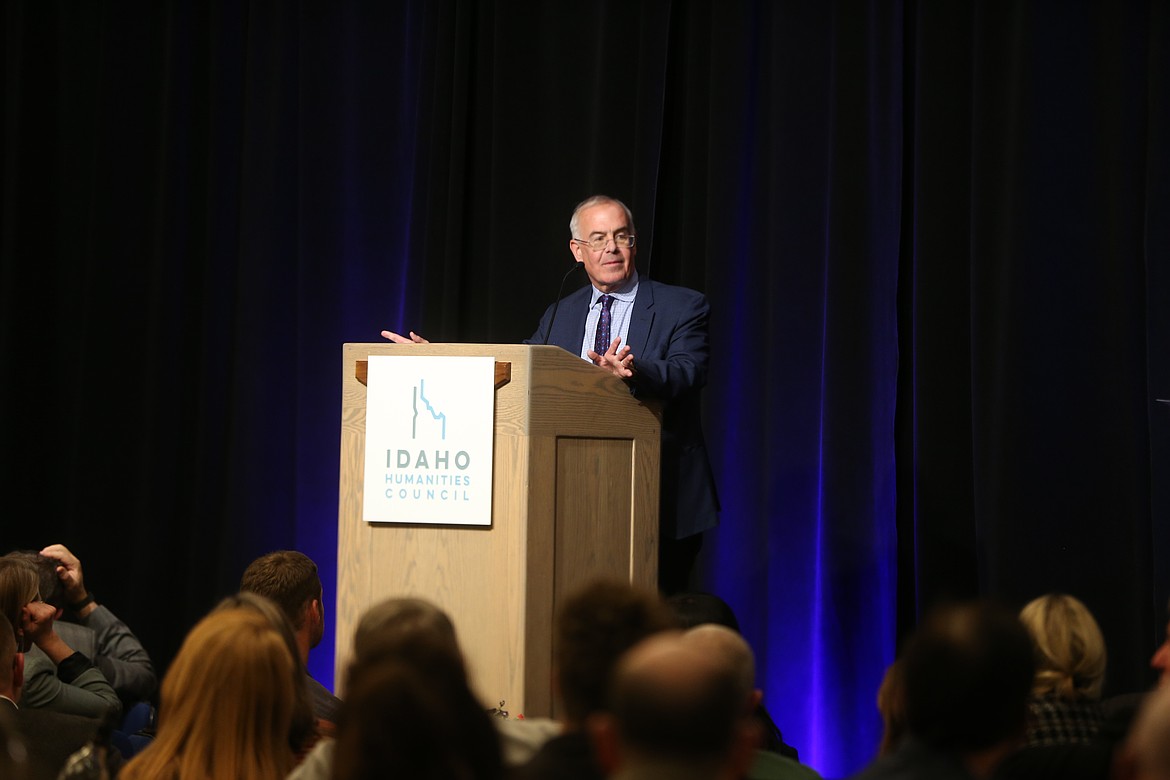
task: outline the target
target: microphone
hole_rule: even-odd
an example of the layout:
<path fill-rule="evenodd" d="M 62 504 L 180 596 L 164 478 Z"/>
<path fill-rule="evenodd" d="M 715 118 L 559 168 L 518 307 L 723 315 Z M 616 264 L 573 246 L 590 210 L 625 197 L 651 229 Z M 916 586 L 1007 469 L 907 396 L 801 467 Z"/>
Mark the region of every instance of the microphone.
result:
<path fill-rule="evenodd" d="M 583 267 L 584 263 L 578 261 L 574 263 L 572 268 L 564 275 L 558 289 L 553 308 L 549 321 L 547 330 L 543 341 L 543 345 L 547 345 L 552 331 L 560 301 L 562 296 L 563 288 L 570 275 L 580 267 Z"/>

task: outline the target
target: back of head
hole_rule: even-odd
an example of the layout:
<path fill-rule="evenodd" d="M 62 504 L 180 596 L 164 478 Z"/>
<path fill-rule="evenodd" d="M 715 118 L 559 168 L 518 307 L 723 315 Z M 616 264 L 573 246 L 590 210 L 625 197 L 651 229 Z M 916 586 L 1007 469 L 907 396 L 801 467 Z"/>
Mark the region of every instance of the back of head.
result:
<path fill-rule="evenodd" d="M 657 593 L 637 588 L 621 580 L 598 580 L 583 587 L 568 596 L 562 604 L 556 620 L 554 640 L 554 658 L 565 719 L 578 725 L 590 713 L 606 708 L 606 694 L 614 668 L 622 654 L 643 639 L 655 633 L 675 627 L 673 616 Z"/>
<path fill-rule="evenodd" d="M 981 750 L 1022 735 L 1035 666 L 1029 634 L 1013 613 L 986 602 L 972 602 L 945 607 L 930 614 L 908 643 L 900 661 L 908 731 L 930 745 L 959 752 Z"/>
<path fill-rule="evenodd" d="M 615 672 L 608 704 L 624 751 L 646 759 L 702 765 L 717 765 L 729 757 L 738 729 L 747 717 L 741 681 L 735 670 L 703 650 L 698 643 L 685 641 L 679 634 L 672 632 L 652 637 L 639 644 L 622 659 Z"/>
<path fill-rule="evenodd" d="M 354 634 L 354 654 L 361 657 L 377 650 L 388 652 L 394 644 L 409 641 L 418 636 L 425 635 L 433 641 L 445 645 L 458 655 L 459 650 L 454 627 L 448 615 L 430 601 L 414 597 L 389 598 L 369 608 L 360 618 Z"/>
<path fill-rule="evenodd" d="M 258 611 L 242 608 L 215 609 L 190 631 L 162 682 L 158 733 L 152 744 L 130 762 L 120 776 L 128 779 L 179 776 L 185 778 L 251 778 L 283 776 L 291 767 L 292 753 L 288 740 L 295 699 L 296 665 L 285 640 Z"/>
<path fill-rule="evenodd" d="M 714 624 L 724 626 L 740 633 L 740 627 L 734 612 L 728 604 L 716 595 L 702 592 L 682 592 L 671 595 L 667 601 L 682 628 L 689 628 L 706 624 Z"/>
<path fill-rule="evenodd" d="M 684 644 L 710 659 L 732 674 L 746 707 L 752 698 L 755 682 L 755 665 L 754 654 L 748 644 L 739 633 L 725 626 L 713 624 L 703 624 L 685 631 L 681 637 Z"/>
<path fill-rule="evenodd" d="M 217 604 L 213 611 L 249 610 L 259 615 L 284 639 L 295 662 L 299 664 L 296 641 L 292 625 L 286 614 L 274 601 L 253 591 L 243 591 L 226 597 Z"/>
<path fill-rule="evenodd" d="M 356 675 L 385 661 L 405 663 L 440 680 L 449 678 L 457 679 L 460 685 L 467 685 L 466 669 L 450 618 L 434 604 L 424 599 L 406 597 L 387 599 L 373 606 L 362 615 L 355 630 L 353 659 L 347 672 L 345 689 L 348 691 Z"/>
<path fill-rule="evenodd" d="M 316 564 L 304 554 L 294 551 L 274 551 L 258 558 L 247 567 L 241 579 L 240 590 L 257 593 L 276 603 L 287 616 L 294 630 L 299 630 L 305 622 L 305 606 L 313 599 L 322 599 L 322 586 Z"/>
<path fill-rule="evenodd" d="M 294 662 L 295 696 L 289 736 L 289 742 L 294 752 L 298 752 L 317 738 L 317 724 L 310 691 L 305 683 L 307 671 L 301 659 L 292 626 L 284 611 L 271 600 L 255 592 L 243 591 L 224 598 L 213 611 L 238 610 L 251 611 L 263 618 L 282 638 Z"/>
<path fill-rule="evenodd" d="M 1070 701 L 1100 699 L 1107 659 L 1104 639 L 1096 621 L 1085 605 L 1074 597 L 1063 594 L 1050 594 L 1035 599 L 1025 606 L 1020 614 L 1020 620 L 1028 630 L 1034 642 L 1038 667 L 1033 691 L 1036 696 L 1052 695 Z"/>
<path fill-rule="evenodd" d="M 364 657 L 351 666 L 346 698 L 338 722 L 334 770 L 335 780 L 360 780 L 387 777 L 404 777 L 440 780 L 448 778 L 501 778 L 503 766 L 498 735 L 486 711 L 467 687 L 460 660 L 444 645 L 434 644 L 425 666 L 390 656 Z"/>

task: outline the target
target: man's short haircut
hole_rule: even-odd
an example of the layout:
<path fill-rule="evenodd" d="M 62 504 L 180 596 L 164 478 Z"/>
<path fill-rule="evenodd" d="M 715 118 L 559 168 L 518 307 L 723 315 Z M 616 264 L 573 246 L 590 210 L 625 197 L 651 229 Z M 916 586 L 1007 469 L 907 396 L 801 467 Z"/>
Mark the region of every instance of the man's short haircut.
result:
<path fill-rule="evenodd" d="M 652 634 L 676 627 L 672 613 L 656 592 L 639 589 L 621 580 L 598 580 L 571 593 L 561 605 L 554 630 L 554 657 L 565 714 L 571 720 L 582 721 L 588 714 L 606 709 L 606 694 L 615 667 L 622 653 Z"/>
<path fill-rule="evenodd" d="M 908 643 L 901 660 L 908 731 L 929 744 L 945 750 L 981 750 L 1023 733 L 1035 668 L 1032 643 L 1029 634 L 1013 612 L 988 602 L 977 601 L 943 607 L 931 613 Z"/>
<path fill-rule="evenodd" d="M 582 201 L 574 208 L 569 225 L 571 238 L 583 239 L 588 237 L 578 235 L 579 221 L 579 216 L 582 211 L 592 207 L 611 203 L 619 206 L 625 214 L 627 226 L 632 233 L 636 233 L 636 228 L 631 210 L 620 200 L 603 194 L 596 194 Z"/>
<path fill-rule="evenodd" d="M 321 600 L 323 590 L 316 563 L 298 551 L 275 551 L 260 557 L 249 565 L 242 576 L 240 590 L 257 593 L 275 602 L 285 612 L 295 631 L 304 626 L 306 615 L 305 608 L 312 599 Z"/>

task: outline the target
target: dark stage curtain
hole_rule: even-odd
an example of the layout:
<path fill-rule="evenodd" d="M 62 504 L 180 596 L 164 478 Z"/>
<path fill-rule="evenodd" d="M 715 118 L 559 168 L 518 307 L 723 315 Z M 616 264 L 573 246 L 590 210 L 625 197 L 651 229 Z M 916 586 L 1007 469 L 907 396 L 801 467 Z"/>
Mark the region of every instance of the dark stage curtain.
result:
<path fill-rule="evenodd" d="M 416 330 L 435 340 L 515 342 L 529 335 L 570 266 L 567 223 L 573 204 L 595 191 L 622 197 L 638 218 L 640 274 L 702 290 L 711 298 L 713 357 L 704 415 L 723 505 L 723 525 L 705 540 L 697 585 L 730 601 L 758 655 L 765 701 L 789 741 L 825 776 L 841 776 L 867 762 L 880 737 L 874 697 L 882 672 L 924 609 L 946 598 L 987 595 L 1016 606 L 1050 589 L 1077 594 L 1099 618 L 1110 647 L 1109 693 L 1145 688 L 1170 593 L 1170 404 L 1170 283 L 1170 15 L 1163 2 L 737 2 L 649 0 L 164 3 L 14 1 L 3 6 L 3 198 L 0 207 L 0 478 L 3 550 L 63 542 L 79 553 L 94 593 L 135 628 L 164 668 L 190 625 L 235 586 L 246 563 L 268 549 L 299 548 L 319 562 L 330 598 L 335 575 L 341 343 L 377 340 L 379 329 Z M 332 679 L 332 633 L 311 659 L 316 677 Z"/>

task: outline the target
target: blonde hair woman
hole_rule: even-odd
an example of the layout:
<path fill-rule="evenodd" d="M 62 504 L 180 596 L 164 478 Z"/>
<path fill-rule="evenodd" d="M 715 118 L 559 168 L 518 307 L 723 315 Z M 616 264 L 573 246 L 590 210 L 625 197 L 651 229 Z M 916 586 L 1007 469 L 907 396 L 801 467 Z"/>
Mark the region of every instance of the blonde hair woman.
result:
<path fill-rule="evenodd" d="M 1097 736 L 1101 724 L 1100 699 L 1106 665 L 1105 643 L 1097 622 L 1082 602 L 1066 594 L 1049 594 L 1033 600 L 1021 611 L 1020 618 L 1032 637 L 1036 653 L 1037 669 L 1030 705 L 1031 715 L 1027 740 L 1030 746 L 1089 743 Z"/>
<path fill-rule="evenodd" d="M 119 776 L 122 780 L 154 779 L 196 780 L 228 778 L 243 780 L 270 780 L 284 777 L 294 765 L 289 736 L 296 698 L 293 682 L 296 666 L 284 639 L 259 612 L 248 608 L 217 609 L 198 623 L 188 635 L 162 682 L 158 732 L 152 743 L 126 765 Z"/>

